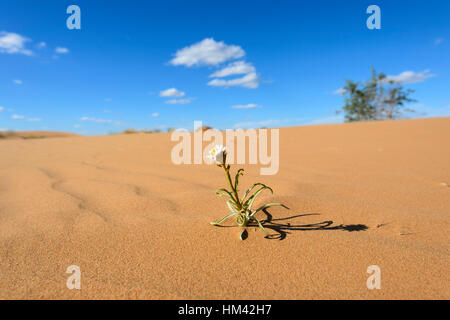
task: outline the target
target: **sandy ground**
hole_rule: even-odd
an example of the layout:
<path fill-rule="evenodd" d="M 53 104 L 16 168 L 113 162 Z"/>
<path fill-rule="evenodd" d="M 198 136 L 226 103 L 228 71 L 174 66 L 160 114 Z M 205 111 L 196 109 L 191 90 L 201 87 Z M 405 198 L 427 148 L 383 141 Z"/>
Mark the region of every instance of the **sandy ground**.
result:
<path fill-rule="evenodd" d="M 224 200 L 216 198 L 214 189 L 226 186 L 223 172 L 214 165 L 173 165 L 170 159 L 170 151 L 175 144 L 167 134 L 145 134 L 29 140 L 0 140 L 0 298 L 92 299 L 102 298 L 195 299 L 404 299 L 450 299 L 449 252 L 450 234 L 450 118 L 286 128 L 280 130 L 280 170 L 276 176 L 259 176 L 259 166 L 245 166 L 246 174 L 241 180 L 243 188 L 258 180 L 270 185 L 276 193 L 262 195 L 258 202 L 273 201 L 285 203 L 292 209 L 272 208 L 268 217 L 263 212 L 259 216 L 276 239 L 265 239 L 261 231 L 251 227 L 246 241 L 238 241 L 239 228 L 234 227 L 213 227 L 208 223 L 223 216 L 227 211 Z M 82 269 L 81 290 L 68 290 L 66 268 L 76 264 Z M 381 268 L 381 290 L 367 290 L 367 267 L 376 264 Z"/>

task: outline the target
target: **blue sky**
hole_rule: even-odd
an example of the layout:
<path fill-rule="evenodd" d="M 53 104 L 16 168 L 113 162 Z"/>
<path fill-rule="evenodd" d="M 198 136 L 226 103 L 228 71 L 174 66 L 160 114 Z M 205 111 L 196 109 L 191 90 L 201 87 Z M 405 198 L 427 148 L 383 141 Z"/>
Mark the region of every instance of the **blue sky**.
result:
<path fill-rule="evenodd" d="M 206 124 L 218 128 L 287 126 L 343 121 L 333 113 L 343 105 L 343 97 L 334 92 L 344 85 L 345 79 L 362 80 L 370 77 L 370 65 L 404 83 L 405 87 L 414 89 L 416 116 L 450 116 L 450 2 L 446 0 L 372 1 L 159 1 L 51 1 L 1 0 L 0 8 L 0 130 L 44 130 L 67 131 L 90 135 L 121 131 L 127 128 L 148 129 L 157 127 L 192 128 L 194 120 L 201 120 Z M 81 8 L 81 30 L 69 30 L 66 26 L 66 8 L 73 3 Z M 381 9 L 381 30 L 368 30 L 366 7 L 376 3 Z"/>

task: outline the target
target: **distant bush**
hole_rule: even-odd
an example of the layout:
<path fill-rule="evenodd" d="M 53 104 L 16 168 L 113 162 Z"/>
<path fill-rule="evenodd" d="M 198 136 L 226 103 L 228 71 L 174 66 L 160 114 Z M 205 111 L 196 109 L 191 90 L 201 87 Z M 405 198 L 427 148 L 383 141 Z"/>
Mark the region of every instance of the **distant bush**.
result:
<path fill-rule="evenodd" d="M 18 135 L 15 132 L 11 131 L 4 131 L 0 132 L 0 139 L 6 139 L 15 137 Z"/>
<path fill-rule="evenodd" d="M 126 134 L 135 134 L 139 132 L 134 129 L 127 129 L 125 130 L 121 133 Z"/>
<path fill-rule="evenodd" d="M 122 134 L 136 134 L 140 133 L 145 134 L 160 133 L 163 131 L 159 128 L 154 128 L 152 129 L 144 129 L 140 130 L 132 129 L 127 129 L 122 132 Z M 166 130 L 169 132 L 170 132 L 174 130 L 175 129 L 170 128 Z"/>
<path fill-rule="evenodd" d="M 372 67 L 372 78 L 361 83 L 347 80 L 343 90 L 345 104 L 342 109 L 345 114 L 345 122 L 361 121 L 384 120 L 390 120 L 400 118 L 404 112 L 413 112 L 413 110 L 406 108 L 404 104 L 417 101 L 408 97 L 415 91 L 408 89 L 406 91 L 400 83 L 391 80 L 383 73 L 378 74 Z"/>
<path fill-rule="evenodd" d="M 205 131 L 213 129 L 212 127 L 208 126 L 202 126 L 202 127 L 197 129 L 197 131 L 200 131 L 205 132 Z"/>

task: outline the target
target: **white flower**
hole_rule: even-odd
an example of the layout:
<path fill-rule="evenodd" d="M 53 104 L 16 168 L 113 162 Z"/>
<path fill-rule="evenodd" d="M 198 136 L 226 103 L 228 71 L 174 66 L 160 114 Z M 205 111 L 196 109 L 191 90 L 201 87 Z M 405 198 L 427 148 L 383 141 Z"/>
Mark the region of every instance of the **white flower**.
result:
<path fill-rule="evenodd" d="M 217 145 L 209 151 L 209 154 L 208 158 L 216 161 L 217 163 L 222 164 L 223 164 L 224 156 L 225 150 L 226 152 L 226 147 L 224 147 L 221 145 Z"/>

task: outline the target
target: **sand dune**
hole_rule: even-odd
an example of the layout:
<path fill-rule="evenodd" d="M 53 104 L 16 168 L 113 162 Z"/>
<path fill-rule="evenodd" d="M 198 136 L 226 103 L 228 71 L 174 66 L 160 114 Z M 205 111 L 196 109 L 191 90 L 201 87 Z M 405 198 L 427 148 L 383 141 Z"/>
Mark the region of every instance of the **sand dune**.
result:
<path fill-rule="evenodd" d="M 46 138 L 67 137 L 72 137 L 79 136 L 76 134 L 63 132 L 47 131 L 0 131 L 0 140 L 7 139 L 39 139 Z"/>
<path fill-rule="evenodd" d="M 213 165 L 173 165 L 170 159 L 171 142 L 169 134 L 68 137 L 64 139 L 0 140 L 0 299 L 49 299 L 137 298 L 158 299 L 348 299 L 419 299 L 450 298 L 449 254 L 450 198 L 450 118 L 384 122 L 281 128 L 280 133 L 280 170 L 276 176 L 259 176 L 259 166 L 244 166 L 246 173 L 242 179 L 243 188 L 258 180 L 274 188 L 274 195 L 263 194 L 259 201 L 283 202 L 292 209 L 272 208 L 268 217 L 261 213 L 270 232 L 278 235 L 277 239 L 265 239 L 261 231 L 250 227 L 248 240 L 239 241 L 236 227 L 212 227 L 209 222 L 221 217 L 227 212 L 224 200 L 216 198 L 215 189 L 225 185 L 223 173 Z M 66 286 L 66 267 L 77 264 L 82 270 L 82 290 L 69 290 Z M 366 285 L 368 265 L 378 265 L 381 269 L 381 290 L 368 290 Z"/>

